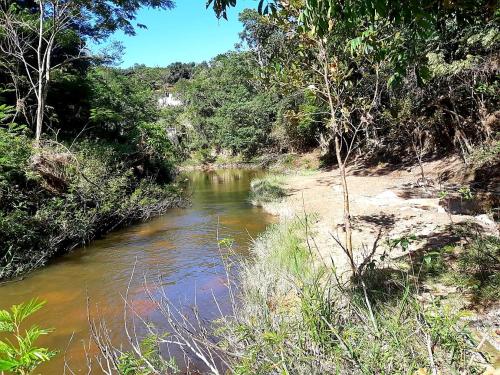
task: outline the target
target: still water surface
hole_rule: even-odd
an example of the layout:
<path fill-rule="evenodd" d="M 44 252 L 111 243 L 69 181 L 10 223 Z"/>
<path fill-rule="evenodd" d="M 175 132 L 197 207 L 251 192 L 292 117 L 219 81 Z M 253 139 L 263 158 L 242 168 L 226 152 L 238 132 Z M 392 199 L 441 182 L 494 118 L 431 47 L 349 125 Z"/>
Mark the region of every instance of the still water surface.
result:
<path fill-rule="evenodd" d="M 192 194 L 192 206 L 185 209 L 172 209 L 165 215 L 145 223 L 114 232 L 84 248 L 75 251 L 55 261 L 47 267 L 33 273 L 23 280 L 0 286 L 0 309 L 37 297 L 47 301 L 47 305 L 34 316 L 33 322 L 43 327 L 53 327 L 56 331 L 39 342 L 60 352 L 57 357 L 40 367 L 38 374 L 63 374 L 64 356 L 75 373 L 86 373 L 86 363 L 83 342 L 88 344 L 87 295 L 93 315 L 97 314 L 105 319 L 115 344 L 126 340 L 123 327 L 123 298 L 135 264 L 135 272 L 131 281 L 129 299 L 134 310 L 145 319 L 161 326 L 164 321 L 146 295 L 144 278 L 158 282 L 170 300 L 181 306 L 193 306 L 195 299 L 205 318 L 215 318 L 217 313 L 212 294 L 213 292 L 223 304 L 228 295 L 223 282 L 223 268 L 216 240 L 218 226 L 221 237 L 229 237 L 235 240 L 234 249 L 241 255 L 246 256 L 251 239 L 260 233 L 273 219 L 260 209 L 252 207 L 247 201 L 250 180 L 261 172 L 242 170 L 223 170 L 210 172 L 190 172 L 187 176 Z"/>

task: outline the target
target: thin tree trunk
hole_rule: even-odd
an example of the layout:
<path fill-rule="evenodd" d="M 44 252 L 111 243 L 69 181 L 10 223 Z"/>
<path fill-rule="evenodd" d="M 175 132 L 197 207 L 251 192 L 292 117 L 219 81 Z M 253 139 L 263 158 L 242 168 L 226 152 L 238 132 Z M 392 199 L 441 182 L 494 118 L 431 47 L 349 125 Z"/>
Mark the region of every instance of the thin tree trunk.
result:
<path fill-rule="evenodd" d="M 40 140 L 42 131 L 44 112 L 45 101 L 44 100 L 44 81 L 45 77 L 44 75 L 45 63 L 42 52 L 43 46 L 43 24 L 44 4 L 42 0 L 40 0 L 39 3 L 39 29 L 37 53 L 38 73 L 37 101 L 36 129 L 35 136 L 35 143 L 37 147 L 40 145 Z"/>
<path fill-rule="evenodd" d="M 341 180 L 343 195 L 343 206 L 345 234 L 345 245 L 348 255 L 353 276 L 357 274 L 356 267 L 354 261 L 352 239 L 352 231 L 350 209 L 349 191 L 346 177 L 345 160 L 342 160 L 341 151 L 341 146 L 340 137 L 337 133 L 335 136 L 335 145 L 337 162 L 339 167 L 339 172 Z"/>
<path fill-rule="evenodd" d="M 35 141 L 37 146 L 41 145 L 40 144 L 40 140 L 42 131 L 43 120 L 44 116 L 44 108 L 45 104 L 44 99 L 43 88 L 39 88 L 39 96 L 37 100 L 37 105 L 36 126 L 36 132 Z M 43 85 L 38 85 L 41 86 Z"/>
<path fill-rule="evenodd" d="M 341 144 L 342 130 L 340 129 L 338 124 L 334 124 L 335 114 L 335 106 L 331 91 L 331 85 L 329 77 L 329 62 L 327 49 L 323 42 L 320 42 L 320 53 L 323 58 L 323 76 L 325 88 L 327 95 L 330 112 L 332 131 L 334 132 L 335 150 L 341 181 L 343 196 L 343 219 L 345 231 L 345 242 L 344 246 L 348 256 L 353 276 L 357 274 L 356 266 L 354 262 L 352 239 L 352 230 L 350 210 L 349 193 L 346 175 L 345 162 L 347 161 L 342 159 L 341 150 Z"/>

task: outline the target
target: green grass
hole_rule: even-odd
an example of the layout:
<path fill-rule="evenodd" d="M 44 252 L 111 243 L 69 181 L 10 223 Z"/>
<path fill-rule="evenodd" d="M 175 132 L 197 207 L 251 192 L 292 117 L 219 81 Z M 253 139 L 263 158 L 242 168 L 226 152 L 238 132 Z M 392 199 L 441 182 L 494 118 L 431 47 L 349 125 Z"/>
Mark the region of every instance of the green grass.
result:
<path fill-rule="evenodd" d="M 275 202 L 280 200 L 286 196 L 286 191 L 283 186 L 284 181 L 284 177 L 279 175 L 269 175 L 265 177 L 252 180 L 251 185 L 250 200 L 253 204 L 257 206 L 261 206 L 266 203 Z"/>
<path fill-rule="evenodd" d="M 219 331 L 224 349 L 236 354 L 232 366 L 236 374 L 397 374 L 432 373 L 433 367 L 440 373 L 481 373 L 481 368 L 476 361 L 474 345 L 458 310 L 438 302 L 422 302 L 414 279 L 404 271 L 373 268 L 354 284 L 340 285 L 335 277 L 334 270 L 316 262 L 313 249 L 309 249 L 306 234 L 312 234 L 306 220 L 297 219 L 271 226 L 255 243 L 253 249 L 255 257 L 252 262 L 245 265 L 241 277 L 241 304 L 233 320 L 223 326 Z"/>
<path fill-rule="evenodd" d="M 493 236 L 475 235 L 463 245 L 449 245 L 435 251 L 430 252 L 424 256 L 422 267 L 424 277 L 429 277 L 431 280 L 443 283 L 445 285 L 457 287 L 460 293 L 465 293 L 469 295 L 472 303 L 477 304 L 486 304 L 500 300 L 500 238 Z"/>

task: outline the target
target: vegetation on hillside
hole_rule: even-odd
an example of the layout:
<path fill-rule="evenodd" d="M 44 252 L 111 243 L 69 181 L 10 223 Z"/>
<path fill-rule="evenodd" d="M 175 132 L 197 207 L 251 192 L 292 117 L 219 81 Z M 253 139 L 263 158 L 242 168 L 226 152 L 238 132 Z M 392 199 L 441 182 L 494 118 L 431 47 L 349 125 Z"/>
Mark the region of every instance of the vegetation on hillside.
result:
<path fill-rule="evenodd" d="M 90 38 L 100 40 L 119 28 L 133 34 L 132 21 L 141 5 L 167 9 L 173 5 L 170 1 L 103 2 L 99 5 L 95 2 L 27 1 L 9 1 L 0 2 L 0 279 L 17 276 L 43 265 L 54 256 L 86 243 L 112 229 L 165 212 L 167 208 L 182 204 L 181 191 L 173 182 L 176 172 L 175 167 L 182 158 L 175 139 L 168 133 L 157 100 L 166 86 L 181 78 L 189 78 L 192 64 L 175 64 L 160 71 L 139 66 L 124 70 L 112 67 L 120 56 L 120 46 L 111 46 L 105 55 L 90 55 L 85 47 Z"/>

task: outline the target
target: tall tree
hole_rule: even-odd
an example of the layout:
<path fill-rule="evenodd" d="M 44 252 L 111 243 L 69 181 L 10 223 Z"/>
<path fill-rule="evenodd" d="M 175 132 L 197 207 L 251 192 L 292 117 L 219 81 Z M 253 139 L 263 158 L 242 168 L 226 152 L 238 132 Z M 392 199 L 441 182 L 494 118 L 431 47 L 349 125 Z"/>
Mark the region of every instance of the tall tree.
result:
<path fill-rule="evenodd" d="M 0 50 L 5 60 L 10 60 L 11 70 L 15 75 L 21 71 L 26 75 L 29 87 L 27 95 L 35 94 L 36 102 L 36 115 L 35 126 L 36 142 L 39 143 L 42 132 L 47 95 L 51 80 L 51 74 L 55 69 L 59 69 L 71 62 L 83 58 L 89 58 L 85 49 L 85 40 L 92 39 L 98 41 L 106 37 L 111 33 L 119 29 L 128 34 L 134 34 L 135 27 L 132 23 L 135 19 L 138 9 L 143 6 L 165 9 L 174 7 L 172 0 L 135 0 L 129 1 L 109 0 L 38 0 L 33 3 L 20 5 L 18 1 L 4 0 L 0 5 Z M 81 47 L 78 53 L 68 56 L 56 64 L 53 63 L 53 54 L 60 48 L 66 37 L 75 34 L 81 39 Z M 137 23 L 136 27 L 146 27 Z M 24 98 L 17 98 L 19 103 Z"/>
<path fill-rule="evenodd" d="M 327 124 L 338 164 L 343 191 L 345 240 L 343 245 L 349 257 L 353 273 L 357 273 L 353 252 L 349 191 L 346 176 L 346 167 L 358 133 L 374 122 L 374 114 L 380 104 L 382 88 L 393 87 L 410 74 L 420 86 L 429 77 L 427 53 L 432 52 L 433 41 L 442 29 L 447 27 L 447 21 L 463 26 L 483 23 L 485 18 L 495 17 L 495 2 L 490 0 L 459 0 L 455 1 L 439 0 L 408 1 L 388 0 L 306 0 L 300 1 L 260 0 L 258 4 L 259 13 L 271 15 L 282 28 L 285 24 L 285 35 L 293 34 L 300 41 L 293 46 L 295 58 L 292 63 L 284 63 L 290 68 L 297 64 L 304 73 L 305 87 L 312 89 L 327 105 L 329 112 Z M 227 17 L 226 8 L 236 5 L 236 0 L 209 0 L 207 5 L 212 5 L 218 17 Z M 385 67 L 387 81 L 382 83 L 379 74 L 381 66 Z M 258 43 L 249 43 L 250 47 L 261 53 L 262 49 Z"/>

